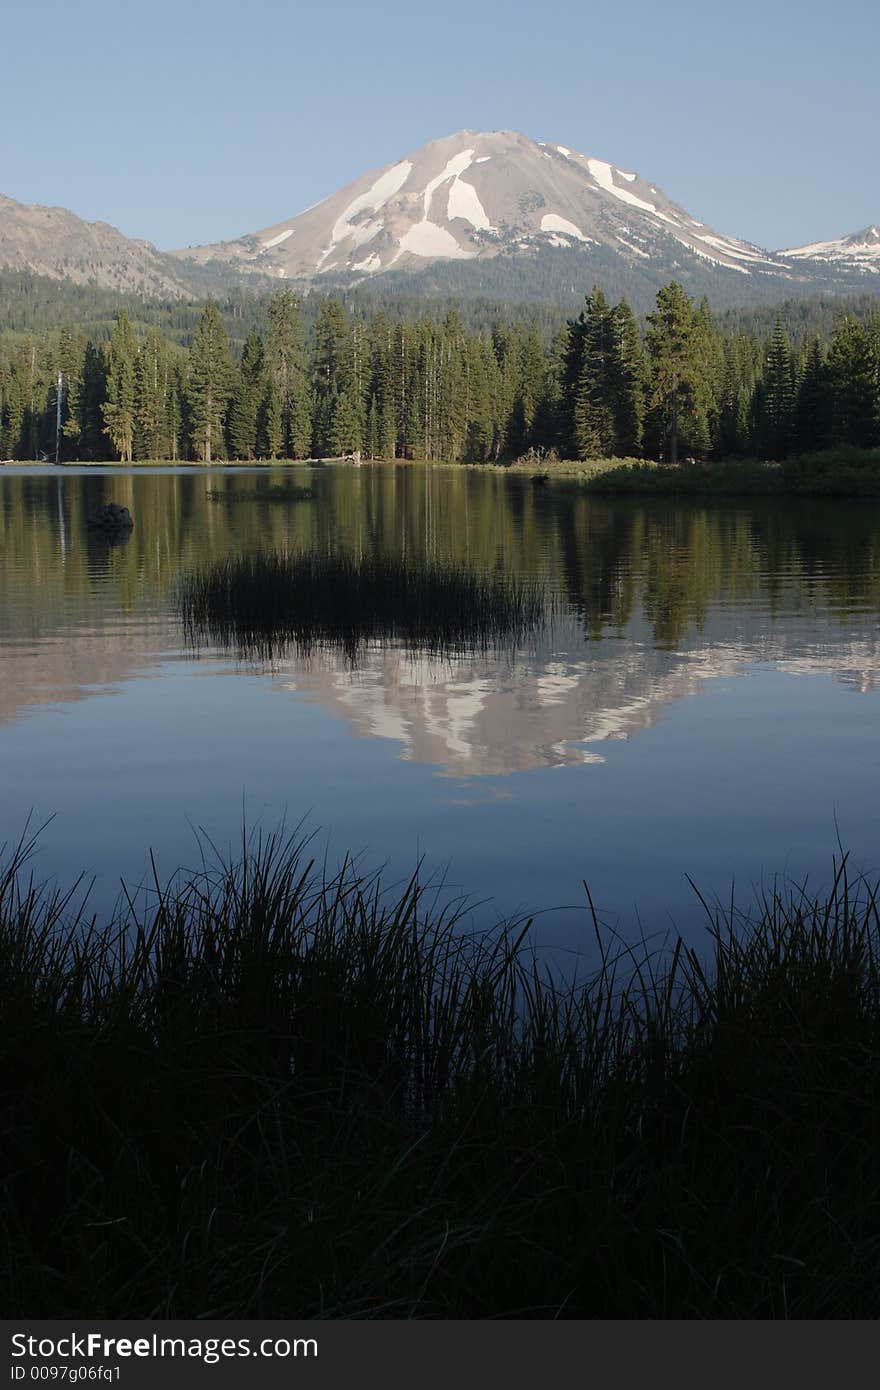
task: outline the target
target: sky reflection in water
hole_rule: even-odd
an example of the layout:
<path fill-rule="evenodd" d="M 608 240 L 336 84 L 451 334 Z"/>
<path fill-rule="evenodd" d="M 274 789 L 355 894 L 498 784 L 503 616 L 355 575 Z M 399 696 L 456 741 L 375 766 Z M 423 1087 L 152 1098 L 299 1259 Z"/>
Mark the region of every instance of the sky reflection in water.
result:
<path fill-rule="evenodd" d="M 567 908 L 541 917 L 539 938 L 567 950 L 591 949 L 582 882 L 585 877 L 604 916 L 628 935 L 678 925 L 693 934 L 703 918 L 685 876 L 726 898 L 733 876 L 743 901 L 763 876 L 827 877 L 838 831 L 858 867 L 877 872 L 880 513 L 864 504 L 591 500 L 571 484 L 533 490 L 526 479 L 470 470 L 375 467 L 306 469 L 295 477 L 316 490 L 313 502 L 210 501 L 208 489 L 269 488 L 283 473 L 0 470 L 0 840 L 17 838 L 27 813 L 56 817 L 40 838 L 39 870 L 68 880 L 84 869 L 98 876 L 91 901 L 100 908 L 115 899 L 120 878 L 140 880 L 152 845 L 162 873 L 199 862 L 193 827 L 202 826 L 223 849 L 239 840 L 243 811 L 249 824 L 306 821 L 332 864 L 351 849 L 400 880 L 423 854 L 428 872 L 445 873 L 447 891 L 490 900 L 474 911 L 481 923 L 514 911 Z M 513 654 L 412 655 L 399 643 L 366 643 L 355 664 L 332 650 L 256 664 L 215 649 L 188 651 L 173 606 L 178 577 L 207 561 L 262 548 L 402 556 L 542 579 L 560 599 L 553 622 Z M 109 497 L 130 507 L 136 522 L 130 541 L 114 546 L 84 527 L 90 510 Z"/>

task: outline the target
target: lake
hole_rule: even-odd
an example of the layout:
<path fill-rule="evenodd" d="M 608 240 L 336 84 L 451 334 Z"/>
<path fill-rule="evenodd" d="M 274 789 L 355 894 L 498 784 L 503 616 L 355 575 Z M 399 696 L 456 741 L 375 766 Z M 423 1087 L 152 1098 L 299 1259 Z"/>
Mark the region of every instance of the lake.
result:
<path fill-rule="evenodd" d="M 879 872 L 877 789 L 880 698 L 880 509 L 868 503 L 591 498 L 572 480 L 535 487 L 526 476 L 454 467 L 326 466 L 285 469 L 0 469 L 0 841 L 17 841 L 28 814 L 41 825 L 37 871 L 66 883 L 82 872 L 95 879 L 90 901 L 99 909 L 145 878 L 151 848 L 162 876 L 199 863 L 198 828 L 223 852 L 240 841 L 242 827 L 306 824 L 316 854 L 334 866 L 350 851 L 394 882 L 407 878 L 421 857 L 447 897 L 468 895 L 479 924 L 517 913 L 537 913 L 536 939 L 560 952 L 589 953 L 592 941 L 582 882 L 586 880 L 603 919 L 629 937 L 679 928 L 694 937 L 704 921 L 688 875 L 706 895 L 749 902 L 756 888 L 790 880 L 826 884 L 839 839 L 859 871 Z M 405 557 L 408 563 L 451 562 L 479 572 L 539 580 L 556 601 L 551 621 L 516 648 L 432 654 L 397 641 L 367 641 L 355 660 L 331 647 L 275 653 L 270 663 L 188 640 L 174 602 L 180 579 L 211 561 L 258 550 Z M 85 525 L 90 512 L 107 499 L 130 507 L 135 529 L 115 545 Z M 240 495 L 288 483 L 313 489 L 311 501 Z"/>

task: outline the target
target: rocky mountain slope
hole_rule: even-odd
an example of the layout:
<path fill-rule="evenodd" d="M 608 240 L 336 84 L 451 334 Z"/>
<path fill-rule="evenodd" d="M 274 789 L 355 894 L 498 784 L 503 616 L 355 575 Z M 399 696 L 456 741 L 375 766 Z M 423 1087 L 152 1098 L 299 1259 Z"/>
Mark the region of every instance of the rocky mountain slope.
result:
<path fill-rule="evenodd" d="M 672 257 L 680 247 L 712 264 L 746 275 L 761 267 L 776 269 L 775 263 L 755 246 L 717 233 L 671 202 L 662 191 L 636 174 L 561 146 L 539 143 L 507 130 L 486 134 L 464 131 L 426 146 L 397 163 L 368 174 L 312 208 L 264 230 L 227 243 L 191 249 L 178 255 L 203 262 L 219 259 L 295 280 L 336 273 L 372 275 L 395 268 L 413 270 L 432 260 L 477 260 L 512 251 L 544 247 L 611 246 L 629 260 L 644 260 L 661 253 Z"/>
<path fill-rule="evenodd" d="M 462 294 L 469 285 L 498 294 L 500 277 L 520 279 L 523 298 L 542 298 L 541 287 L 573 275 L 582 283 L 590 273 L 624 287 L 652 289 L 672 277 L 724 299 L 745 302 L 833 288 L 864 288 L 864 271 L 880 270 L 855 237 L 822 246 L 842 248 L 833 255 L 816 246 L 778 254 L 716 231 L 670 200 L 657 185 L 637 173 L 559 145 L 537 142 L 508 130 L 489 133 L 463 131 L 425 146 L 397 162 L 371 172 L 303 213 L 233 241 L 176 253 L 186 259 L 315 285 L 410 276 L 418 293 L 446 287 Z"/>
<path fill-rule="evenodd" d="M 153 296 L 175 296 L 189 292 L 192 277 L 179 261 L 158 251 L 150 242 L 127 238 L 113 226 L 102 222 L 86 222 L 63 208 L 21 204 L 0 194 L 0 266 L 15 270 L 29 271 L 56 279 L 68 279 L 80 284 L 95 283 L 101 287 L 123 291 L 136 291 Z"/>
<path fill-rule="evenodd" d="M 0 266 L 157 297 L 199 295 L 241 284 L 263 289 L 283 280 L 303 289 L 375 284 L 416 294 L 563 302 L 597 281 L 613 296 L 627 295 L 637 309 L 648 307 L 658 286 L 675 277 L 695 294 L 707 293 L 715 305 L 760 303 L 826 292 L 880 291 L 880 230 L 876 227 L 836 240 L 773 253 L 713 229 L 673 202 L 650 180 L 599 158 L 508 131 L 485 133 L 460 131 L 366 175 L 302 213 L 237 239 L 163 254 L 148 242 L 128 239 L 106 223 L 87 223 L 63 209 L 26 206 L 0 196 Z"/>
<path fill-rule="evenodd" d="M 804 263 L 818 263 L 876 274 L 880 277 L 880 228 L 872 226 L 851 235 L 834 240 L 816 243 L 780 252 L 779 256 L 789 261 Z"/>

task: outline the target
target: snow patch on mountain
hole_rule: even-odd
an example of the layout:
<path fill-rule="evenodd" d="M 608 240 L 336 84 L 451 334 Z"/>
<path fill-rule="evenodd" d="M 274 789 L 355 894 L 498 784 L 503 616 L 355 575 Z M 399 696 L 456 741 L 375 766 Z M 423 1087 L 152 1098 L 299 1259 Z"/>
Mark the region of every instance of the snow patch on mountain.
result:
<path fill-rule="evenodd" d="M 637 246 L 622 235 L 618 235 L 617 242 L 631 252 L 644 259 L 650 259 L 649 253 Z"/>
<path fill-rule="evenodd" d="M 293 235 L 293 228 L 288 228 L 269 240 L 261 244 L 264 251 L 281 244 Z"/>
<path fill-rule="evenodd" d="M 696 246 L 689 246 L 689 248 L 694 255 L 715 265 L 729 270 L 733 270 L 745 275 L 750 275 L 752 271 L 747 267 L 730 261 L 722 260 L 717 256 L 714 256 Z M 689 243 L 681 243 L 687 245 Z"/>
<path fill-rule="evenodd" d="M 574 238 L 585 243 L 590 240 L 574 223 L 556 214 L 543 214 L 541 221 L 541 230 L 546 232 L 559 233 L 565 236 Z"/>
<path fill-rule="evenodd" d="M 363 211 L 377 211 L 402 188 L 412 170 L 412 161 L 404 160 L 382 173 L 368 190 L 351 201 L 334 224 L 331 234 L 331 242 L 318 260 L 318 268 L 322 267 L 328 256 L 332 254 L 334 248 L 352 232 L 351 222 L 353 218 Z"/>
<path fill-rule="evenodd" d="M 591 158 L 586 161 L 591 174 L 601 188 L 623 202 L 653 214 L 662 216 L 658 211 L 654 204 L 642 199 L 625 189 L 621 189 L 613 182 L 613 166 L 601 160 Z M 670 221 L 673 219 L 665 218 Z"/>
<path fill-rule="evenodd" d="M 383 230 L 384 224 L 380 221 L 370 219 L 365 222 L 355 224 L 351 227 L 350 236 L 353 248 L 356 249 L 372 240 L 379 232 Z"/>
<path fill-rule="evenodd" d="M 768 265 L 774 264 L 758 252 L 742 244 L 732 242 L 730 239 L 710 234 L 698 234 L 699 240 L 719 251 L 723 254 L 736 260 Z"/>
<path fill-rule="evenodd" d="M 431 200 L 436 189 L 449 180 L 456 180 L 473 162 L 474 148 L 469 148 L 462 151 L 449 159 L 444 170 L 426 185 L 423 196 L 425 221 L 429 216 L 430 212 Z"/>
<path fill-rule="evenodd" d="M 496 232 L 481 203 L 476 190 L 471 184 L 457 177 L 450 186 L 447 205 L 447 219 L 451 221 L 458 217 L 469 222 L 475 229 Z"/>
<path fill-rule="evenodd" d="M 423 258 L 469 258 L 477 253 L 460 246 L 455 237 L 445 228 L 427 219 L 422 220 L 408 229 L 399 241 L 399 248 L 394 260 L 404 251 Z"/>

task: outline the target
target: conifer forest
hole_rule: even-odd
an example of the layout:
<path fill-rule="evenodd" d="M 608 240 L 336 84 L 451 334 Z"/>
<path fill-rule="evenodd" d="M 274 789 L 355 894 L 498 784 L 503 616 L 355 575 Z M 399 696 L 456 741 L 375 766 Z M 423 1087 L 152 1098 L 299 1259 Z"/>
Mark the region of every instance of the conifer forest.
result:
<path fill-rule="evenodd" d="M 880 314 L 871 300 L 814 313 L 805 325 L 784 310 L 757 318 L 727 314 L 720 319 L 673 281 L 658 292 L 653 310 L 641 322 L 624 299 L 614 305 L 594 287 L 576 319 L 504 314 L 481 318 L 462 305 L 408 319 L 382 304 L 332 297 L 302 301 L 288 288 L 237 313 L 243 336 L 230 335 L 230 315 L 210 300 L 191 315 L 188 331 L 136 320 L 134 306 L 119 307 L 105 326 L 22 328 L 0 332 L 0 459 L 55 459 L 58 389 L 61 378 L 60 461 L 240 461 L 336 457 L 357 452 L 368 458 L 504 463 L 521 458 L 769 459 L 834 448 L 871 448 L 880 444 Z"/>

